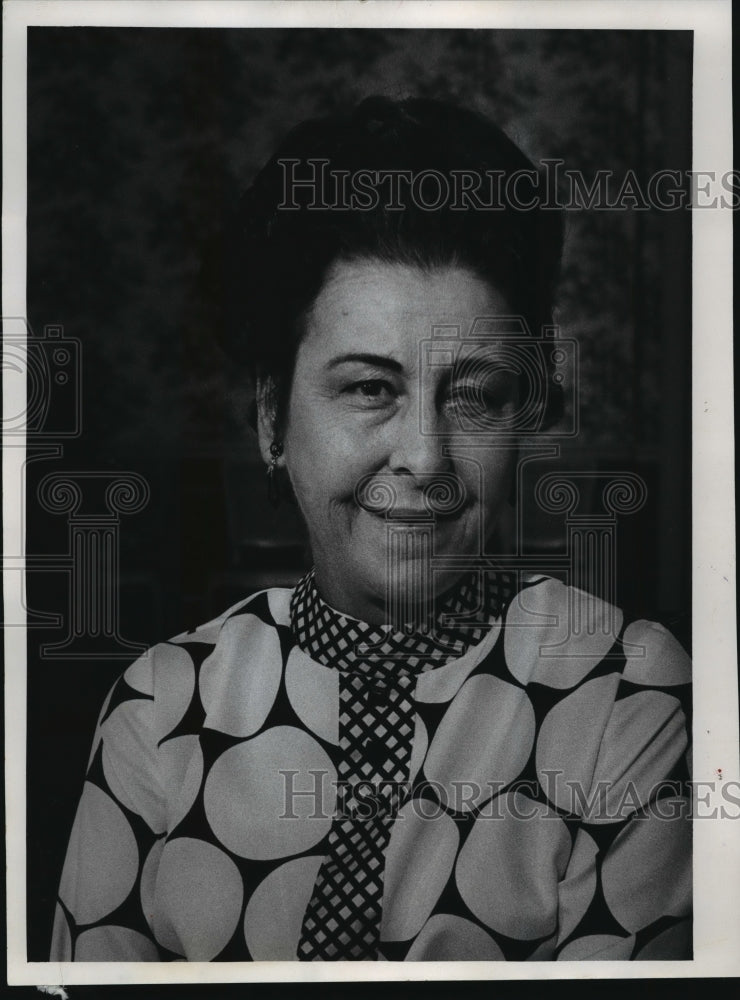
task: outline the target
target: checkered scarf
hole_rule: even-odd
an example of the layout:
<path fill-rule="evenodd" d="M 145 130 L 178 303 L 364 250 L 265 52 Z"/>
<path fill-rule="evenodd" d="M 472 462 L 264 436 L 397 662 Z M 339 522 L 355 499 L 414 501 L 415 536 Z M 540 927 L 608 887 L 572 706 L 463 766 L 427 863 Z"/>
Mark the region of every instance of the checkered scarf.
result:
<path fill-rule="evenodd" d="M 383 674 L 389 671 L 417 673 L 432 669 L 464 654 L 467 649 L 481 641 L 513 593 L 514 579 L 513 573 L 472 572 L 465 574 L 455 587 L 437 600 L 433 624 L 428 634 L 400 631 L 388 626 L 370 625 L 334 609 L 321 598 L 315 583 L 315 572 L 311 569 L 295 588 L 291 603 L 291 624 L 297 644 L 316 661 L 343 671 Z"/>

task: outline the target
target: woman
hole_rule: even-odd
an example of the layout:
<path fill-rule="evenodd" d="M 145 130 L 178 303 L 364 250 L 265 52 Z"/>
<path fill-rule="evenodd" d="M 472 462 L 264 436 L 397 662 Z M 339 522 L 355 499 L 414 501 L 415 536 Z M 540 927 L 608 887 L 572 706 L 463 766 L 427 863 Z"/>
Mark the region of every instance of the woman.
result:
<path fill-rule="evenodd" d="M 245 196 L 232 245 L 230 347 L 255 377 L 259 436 L 271 493 L 292 491 L 306 524 L 315 568 L 292 590 L 273 589 L 254 595 L 207 624 L 156 647 L 126 670 L 104 704 L 62 878 L 51 955 L 57 960 L 371 960 L 680 958 L 690 956 L 688 823 L 681 793 L 686 745 L 687 657 L 668 633 L 540 574 L 501 572 L 492 558 L 493 539 L 514 485 L 517 447 L 557 421 L 561 403 L 551 355 L 534 336 L 550 319 L 562 234 L 561 213 L 540 208 L 540 179 L 525 156 L 498 129 L 475 114 L 435 101 L 374 99 L 345 115 L 307 123 L 292 132 Z M 569 632 L 572 613 L 588 606 L 589 629 Z"/>

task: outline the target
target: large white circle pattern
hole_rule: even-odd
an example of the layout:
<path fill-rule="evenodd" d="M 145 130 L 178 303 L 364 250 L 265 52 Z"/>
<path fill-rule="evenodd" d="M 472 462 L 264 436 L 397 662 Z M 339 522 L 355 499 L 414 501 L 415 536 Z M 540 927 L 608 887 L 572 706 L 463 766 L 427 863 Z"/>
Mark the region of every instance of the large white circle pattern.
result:
<path fill-rule="evenodd" d="M 426 756 L 428 748 L 428 736 L 426 727 L 420 716 L 416 713 L 414 724 L 414 734 L 413 741 L 409 763 L 409 782 L 412 783 L 418 775 Z"/>
<path fill-rule="evenodd" d="M 422 703 L 437 704 L 449 701 L 453 698 L 469 675 L 494 646 L 501 630 L 501 620 L 493 622 L 488 632 L 479 644 L 459 658 L 447 664 L 421 674 L 418 679 L 415 694 L 415 700 Z"/>
<path fill-rule="evenodd" d="M 537 739 L 536 762 L 538 777 L 545 793 L 552 803 L 568 812 L 581 813 L 583 808 L 581 795 L 586 801 L 591 787 L 594 762 L 598 754 L 604 730 L 613 705 L 614 694 L 619 682 L 619 675 L 606 675 L 589 681 L 554 706 L 543 719 Z"/>
<path fill-rule="evenodd" d="M 65 914 L 61 906 L 57 903 L 55 907 L 54 926 L 52 940 L 52 951 L 58 961 L 72 961 L 72 938 Z"/>
<path fill-rule="evenodd" d="M 626 657 L 626 664 L 623 675 L 626 680 L 639 685 L 670 686 L 688 684 L 691 680 L 691 661 L 677 640 L 660 624 L 640 620 L 631 624 L 624 630 L 623 641 Z"/>
<path fill-rule="evenodd" d="M 295 960 L 302 927 L 303 915 L 309 902 L 323 858 L 319 856 L 309 856 L 291 860 L 274 870 L 257 886 L 247 905 L 244 918 L 244 936 L 252 958 L 257 961 L 268 960 Z"/>
<path fill-rule="evenodd" d="M 228 855 L 212 844 L 191 838 L 176 838 L 166 844 L 159 865 L 159 883 L 163 909 L 169 914 L 178 940 L 190 960 L 210 961 L 218 955 L 230 940 L 238 923 L 243 899 L 243 884 L 238 868 Z M 177 951 L 173 941 L 168 946 Z M 208 914 L 208 920 L 203 919 L 203 914 Z"/>
<path fill-rule="evenodd" d="M 293 591 L 288 588 L 274 588 L 268 591 L 267 600 L 269 610 L 276 624 L 284 626 L 290 626 L 290 604 Z"/>
<path fill-rule="evenodd" d="M 429 919 L 407 953 L 406 961 L 496 961 L 505 960 L 505 955 L 494 939 L 476 924 L 465 918 L 449 914 L 436 914 Z"/>
<path fill-rule="evenodd" d="M 98 724 L 93 740 L 88 760 L 87 767 L 89 768 L 94 758 L 102 739 L 102 728 Z M 115 689 L 115 684 L 107 694 L 97 720 L 105 718 L 111 700 Z"/>
<path fill-rule="evenodd" d="M 400 810 L 393 826 L 386 856 L 382 912 L 381 939 L 386 941 L 407 940 L 419 932 L 430 914 L 451 873 L 459 843 L 459 837 L 455 822 L 445 813 L 439 812 L 432 818 L 424 818 L 414 799 Z"/>
<path fill-rule="evenodd" d="M 112 925 L 106 925 L 88 929 L 80 934 L 75 945 L 75 961 L 131 961 L 134 955 L 138 961 L 159 961 L 159 953 L 154 943 L 144 935 L 127 927 Z"/>
<path fill-rule="evenodd" d="M 690 852 L 691 827 L 688 819 L 677 812 L 677 818 L 672 820 L 663 819 L 657 816 L 632 820 L 619 834 L 604 859 L 602 867 L 602 884 L 605 901 L 617 920 L 628 931 L 637 932 L 662 916 L 686 916 L 684 905 L 690 894 L 691 879 Z M 680 799 L 665 799 L 666 804 L 673 801 L 680 808 Z"/>
<path fill-rule="evenodd" d="M 151 726 L 154 709 L 152 700 L 126 700 L 114 710 L 104 724 L 102 763 L 104 775 L 112 793 L 120 803 L 143 818 L 153 832 L 162 834 L 166 828 L 165 811 L 160 789 L 147 779 L 152 762 L 147 761 L 148 767 L 142 769 L 142 758 L 146 752 L 153 753 L 152 749 L 142 747 L 140 733 Z"/>
<path fill-rule="evenodd" d="M 384 853 L 381 936 L 394 960 L 407 946 L 406 961 L 501 960 L 526 954 L 531 961 L 553 959 L 563 941 L 562 959 L 631 959 L 636 937 L 663 917 L 683 918 L 690 893 L 689 824 L 679 819 L 634 819 L 618 833 L 602 862 L 595 829 L 570 832 L 552 807 L 513 790 L 494 795 L 495 790 L 521 776 L 533 757 L 544 793 L 567 813 L 580 813 L 601 783 L 608 788 L 605 819 L 618 820 L 614 807 L 625 802 L 631 811 L 671 772 L 687 742 L 685 718 L 674 687 L 688 680 L 688 662 L 678 644 L 659 626 L 640 621 L 624 631 L 627 687 L 620 688 L 622 662 L 586 680 L 613 642 L 608 629 L 590 638 L 567 635 L 568 590 L 555 581 L 541 581 L 514 603 L 491 670 L 484 656 L 497 638 L 493 633 L 464 657 L 418 676 L 408 778 L 426 777 L 443 805 L 418 797 L 400 809 Z M 352 723 L 338 697 L 339 673 L 292 647 L 284 666 L 279 632 L 250 612 L 226 615 L 178 641 L 214 648 L 201 667 L 199 692 L 207 713 L 204 732 L 168 738 L 192 704 L 196 674 L 192 656 L 176 642 L 161 645 L 129 667 L 124 677 L 133 690 L 113 688 L 122 701 L 99 728 L 104 792 L 92 781 L 85 784 L 59 894 L 70 916 L 57 907 L 54 957 L 81 960 L 156 960 L 154 941 L 189 960 L 213 960 L 225 951 L 260 961 L 295 960 L 304 916 L 324 858 L 318 854 L 336 812 L 335 751 L 325 752 Z M 646 942 L 637 957 L 659 960 L 690 949 L 690 924 L 684 920 Z M 286 626 L 290 621 L 290 590 L 267 592 L 271 613 Z M 469 810 L 486 802 L 474 822 L 450 816 L 451 809 Z M 277 691 L 286 692 L 288 715 L 277 719 Z M 541 649 L 557 640 L 564 655 L 551 660 Z M 661 816 L 669 817 L 679 800 L 661 799 Z M 528 692 L 520 685 L 533 680 L 551 689 Z M 506 653 L 511 674 L 500 676 L 501 653 Z M 88 926 L 72 949 L 75 923 Z M 613 933 L 609 913 L 630 937 Z M 141 912 L 129 901 L 135 889 L 140 894 Z M 646 656 L 629 655 L 642 644 Z M 150 832 L 127 811 L 144 818 Z"/>
<path fill-rule="evenodd" d="M 154 646 L 134 661 L 123 673 L 123 681 L 132 688 L 142 694 L 151 696 L 153 692 L 153 668 L 154 659 L 157 655 L 158 647 Z M 170 651 L 168 647 L 163 658 L 166 658 Z"/>
<path fill-rule="evenodd" d="M 321 746 L 308 734 L 294 727 L 277 725 L 252 739 L 227 749 L 213 764 L 205 781 L 204 800 L 206 816 L 215 836 L 230 850 L 241 857 L 259 860 L 270 860 L 300 853 L 316 845 L 329 832 L 336 805 L 336 771 L 332 762 Z M 249 810 L 249 822 L 245 822 L 245 810 Z"/>
<path fill-rule="evenodd" d="M 547 807 L 531 800 L 518 791 L 504 795 L 499 814 L 492 816 L 480 814 L 460 852 L 456 867 L 457 886 L 464 901 L 474 915 L 493 930 L 514 938 L 531 940 L 551 934 L 557 925 L 557 883 L 564 873 L 571 848 L 571 839 L 564 822 Z M 492 891 L 491 877 L 506 891 Z"/>
<path fill-rule="evenodd" d="M 589 935 L 577 938 L 564 947 L 558 956 L 558 960 L 596 960 L 600 961 L 611 960 L 625 960 L 630 958 L 636 940 L 633 935 L 625 938 L 614 935 L 600 934 L 602 935 Z"/>
<path fill-rule="evenodd" d="M 522 591 L 514 597 L 507 611 L 504 635 L 504 649 L 507 666 L 515 678 L 524 684 L 536 682 L 560 689 L 567 689 L 576 685 L 599 663 L 612 646 L 623 623 L 622 612 L 589 594 L 566 586 L 558 581 L 550 579 Z M 585 627 L 578 631 L 572 628 L 573 615 L 580 616 L 584 624 L 587 618 L 591 631 Z"/>
<path fill-rule="evenodd" d="M 181 719 L 191 701 L 195 686 L 195 672 L 192 659 L 188 651 L 173 642 L 155 647 L 129 667 L 123 678 L 132 687 L 156 698 L 157 710 L 152 719 L 153 742 L 157 743 L 171 732 Z M 162 691 L 166 692 L 166 697 L 157 696 Z"/>
<path fill-rule="evenodd" d="M 687 746 L 686 721 L 677 698 L 659 691 L 643 690 L 615 702 L 603 739 L 594 776 L 594 783 L 605 782 L 604 817 L 597 812 L 590 818 L 591 822 L 622 820 L 648 802 L 659 783 L 670 771 L 677 752 L 682 752 Z M 658 743 L 652 736 L 659 732 L 662 739 Z"/>
<path fill-rule="evenodd" d="M 161 767 L 166 786 L 177 790 L 168 800 L 167 829 L 172 832 L 177 825 L 187 814 L 195 801 L 202 782 L 204 763 L 199 738 L 195 735 L 184 735 L 166 741 L 160 748 Z"/>
<path fill-rule="evenodd" d="M 574 931 L 587 911 L 593 899 L 597 883 L 597 878 L 595 864 L 598 848 L 591 836 L 584 830 L 580 830 L 577 835 L 576 842 L 569 862 L 567 876 L 560 884 L 560 916 L 559 939 L 564 940 Z"/>
<path fill-rule="evenodd" d="M 424 773 L 429 780 L 439 784 L 443 792 L 443 803 L 458 811 L 469 811 L 517 777 L 528 759 L 534 743 L 535 731 L 534 710 L 525 691 L 489 674 L 481 674 L 468 679 L 444 716 L 431 742 L 424 765 Z M 497 717 L 507 719 L 507 727 L 492 725 L 489 713 L 480 710 L 481 705 L 495 705 Z M 517 732 L 517 739 L 511 739 L 511 731 Z M 493 788 L 489 782 L 497 782 Z"/>
<path fill-rule="evenodd" d="M 289 700 L 295 712 L 309 730 L 328 742 L 336 745 L 339 741 L 338 725 L 339 715 L 337 710 L 339 695 L 339 672 L 316 662 L 296 646 L 291 650 L 285 668 L 285 684 Z"/>
<path fill-rule="evenodd" d="M 78 924 L 94 923 L 121 905 L 133 888 L 138 872 L 139 857 L 135 836 L 123 812 L 109 795 L 90 782 L 86 782 L 72 831 L 71 842 L 80 844 L 77 852 L 68 852 L 63 870 L 60 897 Z M 85 895 L 67 895 L 64 886 L 86 885 Z"/>
<path fill-rule="evenodd" d="M 553 959 L 557 943 L 558 934 L 556 933 L 538 945 L 527 957 L 526 961 L 549 961 Z"/>
<path fill-rule="evenodd" d="M 148 854 L 142 868 L 140 887 L 140 894 L 142 909 L 149 928 L 154 928 L 154 923 L 156 903 L 156 884 L 160 861 L 166 841 L 164 836 L 155 841 Z"/>
<path fill-rule="evenodd" d="M 199 677 L 199 690 L 206 716 L 206 726 L 237 737 L 247 737 L 257 732 L 264 723 L 277 695 L 282 673 L 282 660 L 279 638 L 275 629 L 263 627 L 255 615 L 244 614 L 233 617 L 225 623 L 216 649 L 202 664 Z M 236 669 L 233 664 L 245 664 L 244 669 Z M 232 664 L 231 669 L 224 669 L 224 661 Z"/>

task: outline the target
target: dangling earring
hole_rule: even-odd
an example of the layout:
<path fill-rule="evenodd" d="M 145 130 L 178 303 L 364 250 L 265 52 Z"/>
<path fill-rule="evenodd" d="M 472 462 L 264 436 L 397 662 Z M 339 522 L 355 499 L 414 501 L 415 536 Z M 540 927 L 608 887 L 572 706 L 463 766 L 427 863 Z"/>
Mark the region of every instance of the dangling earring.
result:
<path fill-rule="evenodd" d="M 267 468 L 267 484 L 268 500 L 273 507 L 278 507 L 280 500 L 280 495 L 277 480 L 277 465 L 279 457 L 283 454 L 283 446 L 281 442 L 273 441 L 270 445 L 270 449 L 271 460 Z"/>

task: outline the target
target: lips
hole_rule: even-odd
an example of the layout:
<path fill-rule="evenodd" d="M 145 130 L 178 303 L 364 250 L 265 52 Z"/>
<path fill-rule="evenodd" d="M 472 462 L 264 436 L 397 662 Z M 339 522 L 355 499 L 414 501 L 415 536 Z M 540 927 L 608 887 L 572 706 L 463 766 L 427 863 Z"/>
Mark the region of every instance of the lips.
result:
<path fill-rule="evenodd" d="M 381 516 L 388 520 L 422 520 L 427 521 L 434 520 L 435 516 L 427 508 L 395 507 Z"/>
<path fill-rule="evenodd" d="M 402 474 L 396 473 L 373 473 L 361 478 L 355 489 L 355 503 L 369 513 L 380 515 L 389 520 L 417 521 L 424 520 L 456 519 L 464 509 L 470 506 L 472 500 L 462 479 L 452 472 Z"/>
<path fill-rule="evenodd" d="M 469 502 L 456 509 L 448 512 L 431 512 L 425 507 L 415 507 L 395 506 L 390 510 L 376 511 L 361 507 L 364 512 L 385 523 L 412 523 L 437 525 L 457 521 L 470 507 L 472 503 Z"/>

